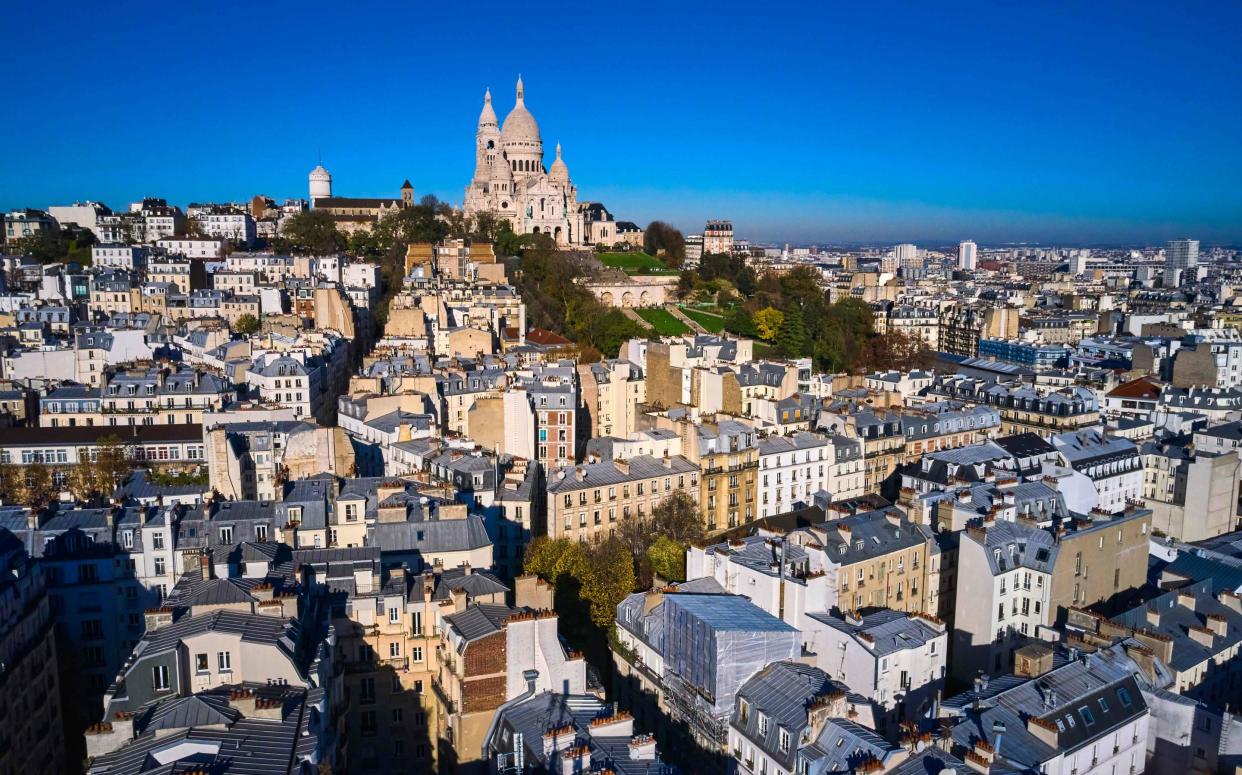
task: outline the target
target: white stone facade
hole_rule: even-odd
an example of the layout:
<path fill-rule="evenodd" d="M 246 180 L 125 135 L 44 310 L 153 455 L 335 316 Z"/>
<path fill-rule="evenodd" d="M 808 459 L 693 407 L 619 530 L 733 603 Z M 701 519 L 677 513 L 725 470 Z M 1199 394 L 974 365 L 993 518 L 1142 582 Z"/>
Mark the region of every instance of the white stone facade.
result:
<path fill-rule="evenodd" d="M 485 94 L 485 103 L 479 118 L 476 140 L 476 171 L 465 193 L 464 210 L 467 215 L 486 213 L 509 221 L 514 232 L 521 234 L 547 233 L 560 245 L 579 246 L 585 243 L 584 219 L 578 204 L 576 188 L 571 181 L 558 143 L 555 160 L 549 170 L 543 167 L 543 146 L 537 122 L 525 106 L 523 84 L 519 77 L 516 92 L 516 105 L 500 126 L 492 106 L 490 91 Z"/>

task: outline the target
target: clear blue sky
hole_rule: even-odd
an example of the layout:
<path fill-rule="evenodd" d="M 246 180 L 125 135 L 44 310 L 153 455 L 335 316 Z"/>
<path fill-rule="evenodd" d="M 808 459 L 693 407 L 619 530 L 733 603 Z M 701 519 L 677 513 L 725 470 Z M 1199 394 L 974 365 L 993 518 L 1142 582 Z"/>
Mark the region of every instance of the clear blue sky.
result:
<path fill-rule="evenodd" d="M 616 3 L 394 3 L 381 10 L 368 3 L 69 3 L 54 10 L 27 2 L 5 9 L 6 114 L 0 129 L 0 207 L 51 205 L 91 197 L 117 208 L 146 194 L 178 202 L 306 195 L 306 176 L 321 153 L 339 195 L 393 195 L 407 176 L 418 190 L 459 204 L 473 165 L 473 135 L 484 87 L 491 86 L 501 118 L 512 105 L 514 79 L 523 73 L 529 106 L 541 127 L 549 164 L 558 139 L 582 199 L 602 199 L 621 220 L 668 219 L 689 233 L 709 217 L 733 218 L 738 234 L 762 240 L 1156 241 L 1187 234 L 1209 242 L 1242 242 L 1242 3 L 1078 2 L 1057 3 L 807 3 L 803 9 L 750 3 L 624 5 Z"/>

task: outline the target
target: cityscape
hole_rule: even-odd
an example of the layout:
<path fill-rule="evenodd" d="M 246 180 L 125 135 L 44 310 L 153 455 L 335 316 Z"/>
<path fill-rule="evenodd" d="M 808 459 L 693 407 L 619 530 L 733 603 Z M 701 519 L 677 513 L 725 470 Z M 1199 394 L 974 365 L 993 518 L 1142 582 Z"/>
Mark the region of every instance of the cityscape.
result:
<path fill-rule="evenodd" d="M 945 185 L 938 196 L 850 190 L 852 169 L 819 189 L 779 169 L 785 128 L 772 128 L 773 188 L 749 184 L 746 96 L 763 101 L 762 85 L 744 80 L 704 84 L 708 101 L 728 93 L 736 124 L 681 140 L 722 154 L 717 183 L 687 175 L 628 122 L 575 135 L 604 100 L 651 106 L 685 97 L 663 92 L 697 66 L 685 52 L 668 54 L 668 84 L 650 62 L 609 89 L 611 53 L 573 89 L 542 52 L 526 75 L 493 66 L 494 83 L 429 67 L 402 77 L 465 94 L 419 115 L 423 159 L 376 166 L 367 117 L 336 90 L 333 117 L 300 123 L 297 83 L 287 86 L 285 148 L 249 158 L 250 175 L 202 172 L 223 159 L 235 112 L 183 148 L 187 174 L 147 171 L 105 127 L 94 141 L 99 164 L 70 173 L 15 152 L 0 169 L 0 775 L 368 775 L 695 775 L 1097 775 L 1242 773 L 1242 208 L 1237 210 L 1237 136 L 1206 146 L 1219 128 L 1198 126 L 1150 170 L 1129 170 L 1128 138 L 1065 134 L 1101 156 L 1078 171 L 1110 181 L 1115 197 L 1055 185 L 1057 204 L 1033 200 L 1055 176 L 1028 143 L 1029 168 L 973 200 Z M 52 156 L 72 145 L 41 114 L 73 90 L 56 82 L 9 134 Z M 928 52 L 926 80 L 989 77 L 986 67 L 946 64 Z M 1242 72 L 1237 55 L 1211 48 L 1231 66 L 1196 85 L 1190 103 Z M 1192 170 L 1213 149 L 1219 166 L 1168 191 L 1165 167 Z M 401 26 L 357 37 L 383 61 Z M 1140 8 L 1129 32 L 1137 40 L 1169 21 Z M 1015 145 L 961 173 L 965 189 L 1025 141 Z M 907 192 L 933 188 L 934 166 L 908 170 Z M 1187 45 L 1191 22 L 1168 30 L 1166 60 Z M 670 107 L 650 128 L 660 138 L 683 118 Z M 1101 101 L 1119 107 L 1143 88 L 1129 83 Z M 1084 75 L 1053 67 L 1034 84 Z M 917 35 L 914 9 L 892 35 Z M 377 95 L 388 76 L 350 86 Z M 762 22 L 769 32 L 798 26 L 794 18 Z M 288 146 L 321 145 L 290 162 Z"/>

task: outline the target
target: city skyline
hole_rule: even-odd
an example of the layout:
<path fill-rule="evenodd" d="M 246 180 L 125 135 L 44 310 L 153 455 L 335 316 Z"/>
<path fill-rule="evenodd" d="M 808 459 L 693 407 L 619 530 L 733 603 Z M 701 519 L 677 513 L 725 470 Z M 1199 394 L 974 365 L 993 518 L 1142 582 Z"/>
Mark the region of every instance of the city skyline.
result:
<path fill-rule="evenodd" d="M 600 21 L 575 9 L 551 32 L 535 20 L 513 19 L 508 35 L 536 40 L 517 57 L 455 57 L 453 41 L 471 33 L 471 20 L 443 8 L 415 18 L 360 10 L 327 31 L 313 5 L 300 17 L 262 16 L 230 37 L 215 34 L 228 17 L 201 19 L 172 8 L 112 35 L 113 45 L 87 49 L 34 25 L 11 51 L 13 71 L 46 84 L 46 94 L 0 130 L 7 146 L 41 151 L 8 155 L 0 163 L 0 206 L 40 207 L 93 198 L 118 209 L 147 195 L 179 202 L 304 197 L 306 173 L 321 159 L 344 196 L 394 196 L 405 177 L 424 193 L 460 205 L 472 166 L 471 134 L 485 87 L 507 111 L 519 71 L 549 151 L 559 141 L 584 199 L 604 202 L 620 219 L 669 221 L 690 234 L 712 217 L 732 218 L 739 235 L 766 243 L 932 243 L 1157 244 L 1188 235 L 1207 245 L 1242 243 L 1240 150 L 1230 135 L 1241 111 L 1229 95 L 1241 69 L 1219 14 L 1239 14 L 1238 9 L 1171 10 L 1143 4 L 1068 10 L 904 9 L 897 19 L 878 19 L 856 9 L 809 10 L 798 20 L 719 19 L 680 8 L 645 26 L 640 14 L 614 46 L 592 45 Z M 727 21 L 742 23 L 761 42 L 779 30 L 782 44 L 754 49 L 725 36 Z M 135 100 L 108 89 L 83 89 L 83 78 L 116 79 Z M 597 64 L 590 74 L 566 66 L 566 58 L 589 51 Z M 191 22 L 204 34 L 186 41 L 179 31 Z M 224 39 L 235 41 L 231 53 L 206 44 Z M 691 25 L 702 34 L 660 36 Z M 237 51 L 261 52 L 240 67 Z M 104 12 L 84 5 L 83 22 Z M 663 41 L 657 57 L 638 55 Z"/>

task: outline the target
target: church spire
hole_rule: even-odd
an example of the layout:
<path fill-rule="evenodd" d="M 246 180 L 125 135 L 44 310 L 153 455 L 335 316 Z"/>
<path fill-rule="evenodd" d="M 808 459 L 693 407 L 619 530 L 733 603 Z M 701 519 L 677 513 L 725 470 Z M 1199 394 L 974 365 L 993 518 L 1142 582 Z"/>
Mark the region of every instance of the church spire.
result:
<path fill-rule="evenodd" d="M 519 74 L 516 87 L 516 99 L 518 106 L 524 103 L 524 88 L 522 79 L 520 74 Z"/>
<path fill-rule="evenodd" d="M 485 92 L 484 105 L 480 114 L 478 126 L 480 132 L 493 130 L 498 128 L 498 120 L 494 111 L 489 87 Z"/>

